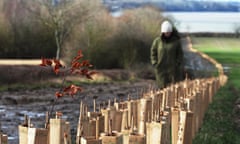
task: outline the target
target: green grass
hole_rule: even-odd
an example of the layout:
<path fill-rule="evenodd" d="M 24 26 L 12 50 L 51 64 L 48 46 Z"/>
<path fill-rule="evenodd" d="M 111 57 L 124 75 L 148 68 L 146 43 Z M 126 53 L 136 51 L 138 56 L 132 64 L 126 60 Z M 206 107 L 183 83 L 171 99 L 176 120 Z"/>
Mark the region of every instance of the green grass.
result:
<path fill-rule="evenodd" d="M 227 73 L 229 79 L 227 84 L 219 90 L 217 94 L 214 97 L 213 103 L 209 105 L 208 111 L 206 112 L 203 124 L 199 132 L 194 139 L 193 144 L 240 144 L 240 132 L 236 130 L 236 126 L 234 122 L 234 116 L 236 116 L 234 113 L 234 104 L 239 97 L 240 99 L 240 77 L 239 79 L 240 71 L 240 43 L 239 39 L 231 38 L 193 38 L 193 47 L 207 54 L 211 57 L 215 59 L 222 64 L 231 68 L 229 70 Z"/>
<path fill-rule="evenodd" d="M 193 46 L 194 48 L 203 52 L 217 60 L 219 62 L 225 64 L 240 64 L 240 40 L 236 38 L 214 38 L 210 37 L 212 38 L 193 38 L 193 42 L 194 44 Z"/>

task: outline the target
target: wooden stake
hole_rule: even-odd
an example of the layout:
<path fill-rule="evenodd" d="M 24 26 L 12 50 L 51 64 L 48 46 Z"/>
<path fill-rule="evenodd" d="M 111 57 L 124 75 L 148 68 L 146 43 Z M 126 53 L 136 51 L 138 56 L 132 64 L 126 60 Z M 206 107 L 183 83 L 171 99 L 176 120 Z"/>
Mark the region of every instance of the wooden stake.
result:
<path fill-rule="evenodd" d="M 96 99 L 93 99 L 93 112 L 96 112 Z"/>
<path fill-rule="evenodd" d="M 100 121 L 99 117 L 97 117 L 96 122 L 96 137 L 95 135 L 97 141 L 99 138 L 99 132 L 100 134 L 99 129 L 99 121 Z"/>
<path fill-rule="evenodd" d="M 81 144 L 81 140 L 82 130 L 82 118 L 83 108 L 83 104 L 81 100 L 80 104 L 80 108 L 79 112 L 80 110 L 79 115 L 78 125 L 76 139 L 76 144 Z"/>
<path fill-rule="evenodd" d="M 44 125 L 45 129 L 47 129 L 49 128 L 49 112 L 47 110 L 45 118 L 45 127 Z"/>
<path fill-rule="evenodd" d="M 109 128 L 108 135 L 111 136 L 112 134 L 112 119 L 110 119 L 109 122 Z"/>

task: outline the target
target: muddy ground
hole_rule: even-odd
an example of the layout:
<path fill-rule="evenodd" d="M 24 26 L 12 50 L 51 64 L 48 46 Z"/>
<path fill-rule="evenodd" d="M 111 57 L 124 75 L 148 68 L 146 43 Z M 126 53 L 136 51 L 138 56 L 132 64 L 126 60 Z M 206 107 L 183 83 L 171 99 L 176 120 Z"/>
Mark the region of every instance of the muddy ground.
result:
<path fill-rule="evenodd" d="M 45 89 L 29 90 L 18 90 L 1 92 L 0 113 L 2 125 L 2 129 L 4 133 L 8 134 L 10 144 L 17 144 L 18 137 L 18 133 L 17 128 L 19 124 L 23 123 L 24 115 L 28 115 L 31 119 L 34 126 L 37 127 L 43 127 L 45 118 L 45 112 L 50 110 L 52 104 L 55 97 L 54 93 L 60 89 L 57 88 L 43 88 Z M 109 98 L 112 102 L 115 98 L 119 100 L 125 100 L 127 95 L 131 95 L 133 99 L 137 98 L 144 90 L 146 91 L 153 81 L 151 80 L 141 80 L 133 82 L 113 82 L 93 84 L 85 84 L 81 85 L 84 91 L 78 94 L 72 98 L 67 96 L 57 100 L 55 111 L 61 111 L 65 119 L 71 123 L 72 130 L 72 134 L 75 136 L 79 113 L 79 105 L 82 100 L 84 104 L 88 105 L 89 110 L 91 111 L 93 107 L 93 96 L 98 96 L 97 105 L 103 104 L 104 106 Z"/>
<path fill-rule="evenodd" d="M 101 102 L 104 105 L 109 99 L 113 101 L 115 97 L 118 100 L 126 100 L 129 94 L 134 99 L 139 98 L 143 92 L 147 91 L 150 87 L 155 85 L 154 75 L 152 67 L 148 66 L 134 71 L 124 70 L 100 70 L 101 75 L 97 78 L 108 80 L 106 82 L 86 83 L 82 83 L 83 92 L 77 94 L 74 98 L 66 97 L 58 100 L 54 111 L 61 111 L 65 119 L 71 123 L 71 129 L 73 137 L 75 137 L 79 113 L 79 103 L 82 101 L 87 104 L 90 110 L 92 110 L 92 105 L 93 96 L 98 96 L 97 102 L 98 106 Z M 10 88 L 6 91 L 0 92 L 0 116 L 2 128 L 2 131 L 9 136 L 9 144 L 18 144 L 18 125 L 22 123 L 25 115 L 27 115 L 31 118 L 32 122 L 35 127 L 44 127 L 45 112 L 49 110 L 55 97 L 54 93 L 60 89 L 54 86 L 42 88 L 25 89 L 24 86 L 18 89 Z M 0 84 L 6 86 L 12 84 L 21 82 L 23 83 L 41 82 L 46 81 L 59 82 L 62 80 L 53 76 L 48 69 L 42 69 L 38 66 L 20 65 L 0 65 Z M 187 46 L 187 42 L 183 40 L 185 59 L 185 68 L 193 78 L 196 77 L 206 77 L 211 76 L 211 73 L 216 70 L 214 66 L 206 60 L 201 58 L 198 54 L 188 51 Z"/>

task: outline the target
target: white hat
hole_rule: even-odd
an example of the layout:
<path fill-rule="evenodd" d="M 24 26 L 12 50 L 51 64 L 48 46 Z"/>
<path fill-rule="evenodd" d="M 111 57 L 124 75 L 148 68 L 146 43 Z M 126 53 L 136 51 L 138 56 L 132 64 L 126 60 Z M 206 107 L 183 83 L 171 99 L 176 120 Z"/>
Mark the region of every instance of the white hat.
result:
<path fill-rule="evenodd" d="M 172 32 L 172 24 L 168 21 L 164 21 L 161 26 L 161 32 L 163 33 L 168 32 Z"/>

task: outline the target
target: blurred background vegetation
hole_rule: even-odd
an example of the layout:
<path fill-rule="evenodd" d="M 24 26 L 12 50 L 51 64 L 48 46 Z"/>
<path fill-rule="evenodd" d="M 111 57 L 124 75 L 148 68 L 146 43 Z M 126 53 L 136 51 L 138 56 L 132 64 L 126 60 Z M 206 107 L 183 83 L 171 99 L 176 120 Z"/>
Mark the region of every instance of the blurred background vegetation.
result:
<path fill-rule="evenodd" d="M 0 57 L 4 59 L 38 59 L 42 57 L 52 58 L 57 56 L 56 51 L 60 48 L 59 58 L 65 61 L 67 65 L 79 49 L 83 50 L 86 59 L 89 59 L 92 64 L 97 68 L 128 68 L 138 64 L 149 63 L 149 57 L 152 40 L 160 33 L 160 24 L 163 19 L 160 10 L 153 7 L 144 7 L 132 10 L 128 10 L 120 17 L 113 17 L 104 7 L 99 0 L 90 0 L 92 1 L 81 0 L 74 4 L 64 3 L 57 5 L 47 3 L 49 0 L 44 1 L 45 3 L 34 0 L 25 1 L 21 0 L 1 0 L 0 7 Z"/>

